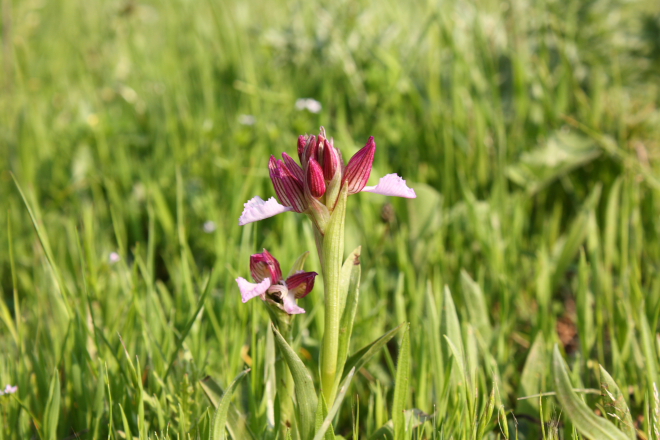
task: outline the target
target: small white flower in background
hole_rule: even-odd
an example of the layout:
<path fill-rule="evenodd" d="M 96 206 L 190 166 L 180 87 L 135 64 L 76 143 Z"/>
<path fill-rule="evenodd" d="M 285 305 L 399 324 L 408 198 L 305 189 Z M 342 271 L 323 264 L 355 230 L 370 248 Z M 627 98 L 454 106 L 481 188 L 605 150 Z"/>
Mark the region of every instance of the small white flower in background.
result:
<path fill-rule="evenodd" d="M 239 124 L 243 125 L 247 125 L 250 126 L 255 124 L 256 122 L 256 117 L 252 115 L 243 114 L 239 115 L 238 120 Z"/>
<path fill-rule="evenodd" d="M 18 388 L 18 386 L 11 386 L 8 383 L 3 391 L 0 391 L 0 395 L 11 394 L 13 394 L 17 392 Z"/>
<path fill-rule="evenodd" d="M 116 252 L 112 252 L 109 256 L 109 260 L 110 264 L 114 264 L 120 261 L 121 259 L 120 255 Z"/>
<path fill-rule="evenodd" d="M 314 99 L 310 98 L 301 98 L 296 101 L 295 105 L 296 109 L 300 111 L 304 110 L 308 110 L 309 112 L 317 114 L 322 110 L 322 106 L 320 102 Z"/>
<path fill-rule="evenodd" d="M 203 228 L 204 232 L 209 233 L 213 233 L 216 229 L 216 225 L 214 221 L 208 220 L 203 224 Z"/>

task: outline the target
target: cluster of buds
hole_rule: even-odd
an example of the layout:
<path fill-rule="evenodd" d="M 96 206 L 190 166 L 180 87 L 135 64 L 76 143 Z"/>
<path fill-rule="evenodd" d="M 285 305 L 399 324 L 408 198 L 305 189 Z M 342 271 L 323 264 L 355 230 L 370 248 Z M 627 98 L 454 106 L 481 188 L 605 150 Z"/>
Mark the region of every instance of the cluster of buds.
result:
<path fill-rule="evenodd" d="M 410 198 L 416 198 L 414 190 L 408 187 L 403 179 L 395 174 L 385 175 L 376 186 L 366 186 L 372 170 L 376 147 L 375 139 L 371 136 L 365 146 L 356 153 L 345 166 L 340 150 L 335 148 L 333 139 L 328 139 L 322 126 L 320 135 L 302 135 L 298 138 L 297 151 L 300 165 L 288 153 L 283 153 L 281 160 L 271 156 L 269 163 L 270 177 L 280 203 L 272 198 L 266 201 L 256 196 L 245 204 L 245 209 L 239 220 L 240 225 L 270 217 L 283 212 L 290 211 L 309 214 L 319 230 L 323 233 L 323 226 L 334 208 L 341 190 L 345 185 L 348 196 L 362 191 L 391 196 Z"/>
<path fill-rule="evenodd" d="M 240 277 L 236 279 L 244 303 L 258 296 L 264 301 L 274 305 L 290 315 L 305 313 L 305 310 L 298 306 L 296 300 L 307 296 L 313 288 L 317 272 L 296 271 L 285 279 L 283 279 L 279 262 L 265 248 L 263 252 L 250 256 L 250 271 L 255 283 L 251 283 L 245 279 Z"/>

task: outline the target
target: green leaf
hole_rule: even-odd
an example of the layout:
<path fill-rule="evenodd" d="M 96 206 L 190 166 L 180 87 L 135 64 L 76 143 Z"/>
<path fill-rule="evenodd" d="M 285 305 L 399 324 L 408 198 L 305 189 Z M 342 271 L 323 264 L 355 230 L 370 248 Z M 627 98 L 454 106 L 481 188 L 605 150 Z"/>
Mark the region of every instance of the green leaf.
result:
<path fill-rule="evenodd" d="M 225 440 L 225 431 L 227 418 L 231 403 L 231 399 L 233 394 L 244 377 L 249 373 L 250 369 L 246 369 L 238 374 L 231 384 L 229 386 L 218 403 L 217 408 L 213 417 L 210 431 L 209 440 Z"/>
<path fill-rule="evenodd" d="M 49 393 L 45 407 L 43 423 L 44 440 L 54 440 L 58 439 L 57 432 L 59 417 L 61 398 L 60 384 L 59 377 L 59 373 L 57 369 L 55 369 L 49 387 Z"/>
<path fill-rule="evenodd" d="M 129 439 L 133 439 L 132 433 L 130 429 L 130 425 L 126 416 L 123 406 L 119 403 L 120 414 L 121 412 L 122 421 L 124 429 L 124 434 L 125 438 Z"/>
<path fill-rule="evenodd" d="M 347 298 L 343 313 L 341 318 L 339 330 L 339 339 L 337 360 L 338 370 L 335 388 L 338 386 L 343 377 L 344 365 L 346 361 L 356 313 L 358 304 L 361 272 L 360 255 L 361 247 L 359 247 L 351 253 L 347 260 L 350 265 L 350 272 Z"/>
<path fill-rule="evenodd" d="M 490 340 L 492 330 L 488 314 L 488 309 L 484 295 L 479 284 L 475 282 L 465 270 L 461 270 L 461 284 L 470 323 L 478 330 L 480 334 L 486 341 Z"/>
<path fill-rule="evenodd" d="M 322 393 L 320 393 L 317 406 L 315 424 L 315 432 L 317 436 L 328 414 L 327 404 L 324 397 Z M 331 424 L 328 431 L 326 428 L 326 440 L 334 440 L 334 432 Z M 323 438 L 323 435 L 320 437 Z"/>
<path fill-rule="evenodd" d="M 352 275 L 356 260 L 359 265 L 359 258 L 361 254 L 361 246 L 358 246 L 355 250 L 351 252 L 345 260 L 342 266 L 340 276 L 340 309 L 342 310 L 342 314 L 344 313 Z"/>
<path fill-rule="evenodd" d="M 304 264 L 307 259 L 309 255 L 309 251 L 307 251 L 300 255 L 294 263 L 288 275 L 287 274 L 287 278 L 295 274 L 299 271 L 303 270 Z"/>
<path fill-rule="evenodd" d="M 25 195 L 15 176 L 11 172 L 11 175 L 29 214 L 33 225 L 55 279 L 57 286 L 62 298 L 68 318 L 72 318 L 74 314 L 69 299 L 69 295 L 65 283 L 58 265 L 57 265 L 52 252 L 49 239 L 46 232 L 45 228 L 40 227 L 40 222 L 31 208 Z"/>
<path fill-rule="evenodd" d="M 520 378 L 519 397 L 536 395 L 542 392 L 545 381 L 545 373 L 548 362 L 546 354 L 546 345 L 542 332 L 539 332 L 536 337 L 530 349 Z M 533 414 L 538 414 L 539 408 L 539 399 L 527 399 L 519 402 L 518 407 L 528 413 Z"/>
<path fill-rule="evenodd" d="M 172 354 L 168 367 L 163 378 L 163 382 L 166 380 L 171 370 L 181 348 L 187 336 L 203 307 L 210 290 L 211 279 L 213 274 L 211 272 L 207 280 L 202 294 L 199 300 L 195 311 L 189 319 L 179 338 L 178 339 L 176 347 Z"/>
<path fill-rule="evenodd" d="M 355 373 L 356 369 L 352 368 L 349 372 L 346 378 L 339 389 L 338 394 L 332 407 L 328 414 L 326 415 L 325 419 L 318 429 L 314 438 L 314 440 L 322 440 L 325 435 L 325 440 L 331 440 L 335 438 L 332 428 L 332 421 L 338 412 L 344 399 L 353 377 Z M 324 401 L 324 412 L 326 410 Z"/>
<path fill-rule="evenodd" d="M 616 383 L 606 370 L 600 365 L 600 372 L 602 395 L 607 409 L 612 408 L 613 412 L 611 414 L 618 423 L 619 428 L 632 440 L 636 440 L 637 437 L 629 408 L 620 389 Z"/>
<path fill-rule="evenodd" d="M 589 211 L 593 210 L 600 197 L 602 185 L 596 184 L 584 203 L 581 212 L 576 216 L 564 238 L 558 244 L 553 250 L 554 262 L 554 273 L 552 277 L 552 284 L 553 290 L 563 281 L 567 270 L 586 238 L 588 230 Z"/>
<path fill-rule="evenodd" d="M 428 421 L 432 421 L 435 417 L 415 408 L 411 409 L 405 410 L 404 415 L 406 426 L 413 430 Z M 394 440 L 394 434 L 393 421 L 390 419 L 373 434 L 368 438 L 371 440 Z"/>
<path fill-rule="evenodd" d="M 404 440 L 407 438 L 406 431 L 407 426 L 404 411 L 406 407 L 409 393 L 408 387 L 410 371 L 410 331 L 408 325 L 404 332 L 398 357 L 394 392 L 392 406 L 392 417 L 395 435 L 395 440 Z"/>
<path fill-rule="evenodd" d="M 231 404 L 228 414 L 226 424 L 232 438 L 248 438 L 253 439 L 255 438 L 253 434 L 245 425 L 244 417 L 239 412 L 235 405 Z M 220 402 L 224 393 L 222 388 L 214 379 L 209 376 L 200 381 L 201 388 L 214 408 L 218 408 Z"/>
<path fill-rule="evenodd" d="M 508 166 L 506 172 L 509 178 L 516 183 L 526 188 L 528 194 L 535 194 L 550 184 L 555 180 L 591 162 L 599 156 L 602 151 L 594 141 L 585 135 L 569 132 L 558 131 L 551 135 L 545 144 L 522 154 L 519 163 Z"/>
<path fill-rule="evenodd" d="M 647 383 L 649 386 L 649 391 L 653 393 L 652 384 L 658 384 L 657 360 L 658 358 L 654 347 L 652 334 L 646 315 L 645 309 L 642 305 L 638 313 L 640 323 L 639 325 L 641 336 L 641 346 L 645 361 L 644 363 L 646 368 Z"/>
<path fill-rule="evenodd" d="M 271 326 L 275 336 L 276 343 L 284 359 L 288 366 L 293 378 L 295 386 L 296 406 L 296 411 L 299 425 L 300 435 L 301 439 L 307 439 L 312 437 L 315 424 L 315 411 L 317 407 L 317 398 L 312 377 L 302 361 L 293 350 L 275 327 Z"/>
<path fill-rule="evenodd" d="M 448 343 L 445 347 L 443 344 L 443 355 L 444 359 L 449 359 L 452 354 L 459 369 L 453 369 L 453 373 L 454 377 L 460 376 L 460 380 L 467 385 L 467 374 L 466 370 L 464 346 L 461 331 L 460 324 L 451 293 L 448 286 L 444 287 L 444 302 L 442 326 L 442 333 Z"/>
<path fill-rule="evenodd" d="M 610 422 L 603 418 L 596 416 L 593 412 L 577 395 L 573 390 L 566 365 L 560 353 L 557 345 L 555 345 L 553 353 L 553 373 L 557 397 L 563 409 L 563 413 L 570 419 L 580 433 L 589 438 L 601 440 L 628 440 L 626 436 L 620 431 Z"/>
<path fill-rule="evenodd" d="M 582 352 L 586 358 L 590 352 L 595 338 L 593 313 L 594 307 L 594 299 L 589 287 L 589 279 L 590 269 L 586 259 L 584 249 L 580 249 L 580 253 L 578 275 L 578 286 L 576 294 L 577 316 L 577 323 L 578 331 Z"/>
<path fill-rule="evenodd" d="M 389 331 L 371 343 L 364 347 L 348 358 L 344 366 L 344 372 L 342 380 L 346 377 L 349 371 L 354 367 L 358 371 L 370 360 L 372 356 L 380 350 L 385 344 L 391 340 L 406 323 L 403 323 Z"/>

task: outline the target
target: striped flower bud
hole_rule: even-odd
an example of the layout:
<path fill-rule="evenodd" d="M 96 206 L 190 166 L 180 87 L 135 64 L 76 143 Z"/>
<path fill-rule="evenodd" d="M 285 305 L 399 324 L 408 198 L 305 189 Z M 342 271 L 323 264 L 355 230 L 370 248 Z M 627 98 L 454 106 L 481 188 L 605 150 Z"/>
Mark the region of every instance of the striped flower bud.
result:
<path fill-rule="evenodd" d="M 271 180 L 277 195 L 280 201 L 283 205 L 292 207 L 294 211 L 301 213 L 307 209 L 307 204 L 305 200 L 303 189 L 303 182 L 298 179 L 284 164 L 281 160 L 277 160 L 272 155 L 269 164 L 269 169 Z"/>
<path fill-rule="evenodd" d="M 325 193 L 326 187 L 323 170 L 317 161 L 313 158 L 311 158 L 308 163 L 306 179 L 306 184 L 308 187 L 312 196 L 316 198 L 322 197 Z"/>
<path fill-rule="evenodd" d="M 373 136 L 371 136 L 366 145 L 353 156 L 348 163 L 344 172 L 343 180 L 347 182 L 349 195 L 358 193 L 365 187 L 369 179 L 373 164 L 374 157 L 376 149 L 376 145 Z"/>
<path fill-rule="evenodd" d="M 323 151 L 323 167 L 324 177 L 326 181 L 332 180 L 334 176 L 337 171 L 341 172 L 342 165 L 342 159 L 340 151 L 333 146 L 325 139 L 325 145 Z"/>

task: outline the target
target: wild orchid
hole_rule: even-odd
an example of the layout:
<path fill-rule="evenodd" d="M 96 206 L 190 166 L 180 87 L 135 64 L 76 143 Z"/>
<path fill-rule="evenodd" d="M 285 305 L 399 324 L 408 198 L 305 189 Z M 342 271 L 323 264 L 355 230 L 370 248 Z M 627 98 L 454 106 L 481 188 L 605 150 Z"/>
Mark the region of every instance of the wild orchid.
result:
<path fill-rule="evenodd" d="M 265 248 L 263 252 L 250 256 L 250 270 L 252 277 L 256 283 L 252 283 L 241 277 L 236 279 L 244 303 L 255 297 L 260 296 L 262 300 L 267 301 L 280 307 L 283 311 L 290 315 L 305 313 L 305 310 L 297 305 L 296 299 L 305 298 L 313 289 L 316 272 L 297 271 L 283 280 L 279 262 Z"/>
<path fill-rule="evenodd" d="M 266 251 L 252 256 L 250 260 L 251 273 L 255 284 L 238 277 L 237 282 L 244 302 L 257 296 L 287 313 L 284 321 L 270 309 L 278 344 L 294 377 L 296 389 L 299 431 L 304 440 L 314 431 L 314 422 L 320 413 L 324 418 L 322 401 L 330 407 L 334 402 L 340 383 L 346 375 L 344 370 L 359 292 L 360 264 L 360 249 L 355 249 L 344 264 L 344 226 L 347 196 L 362 192 L 370 192 L 390 196 L 416 198 L 415 191 L 407 186 L 405 180 L 395 174 L 389 174 L 381 178 L 377 185 L 367 186 L 372 170 L 376 147 L 373 136 L 345 165 L 340 151 L 322 127 L 319 135 L 306 135 L 298 137 L 297 152 L 300 163 L 284 152 L 281 160 L 271 156 L 268 166 L 271 180 L 278 200 L 273 197 L 265 200 L 257 196 L 247 202 L 238 224 L 243 225 L 290 211 L 306 214 L 312 219 L 318 254 L 321 262 L 324 281 L 324 331 L 320 358 L 321 390 L 318 412 L 314 416 L 317 398 L 311 383 L 300 370 L 296 355 L 286 341 L 291 315 L 305 312 L 296 304 L 296 299 L 304 297 L 313 287 L 316 272 L 297 272 L 283 280 L 278 262 Z M 400 326 L 380 339 L 382 344 L 397 332 Z M 347 375 L 349 382 L 354 370 Z"/>
<path fill-rule="evenodd" d="M 280 203 L 272 197 L 266 201 L 257 196 L 248 201 L 242 214 L 239 219 L 239 225 L 243 225 L 270 217 L 284 212 L 293 211 L 310 215 L 318 229 L 323 233 L 330 215 L 333 211 L 342 188 L 346 188 L 348 195 L 364 192 L 370 192 L 383 195 L 410 198 L 416 198 L 415 190 L 408 187 L 403 179 L 396 174 L 389 174 L 381 178 L 376 186 L 366 186 L 371 174 L 376 148 L 374 137 L 370 137 L 365 146 L 356 153 L 345 166 L 340 150 L 334 146 L 334 140 L 326 137 L 325 131 L 322 126 L 319 135 L 301 135 L 298 140 L 297 149 L 300 165 L 286 152 L 282 153 L 282 160 L 271 157 L 269 163 L 270 177 Z"/>

